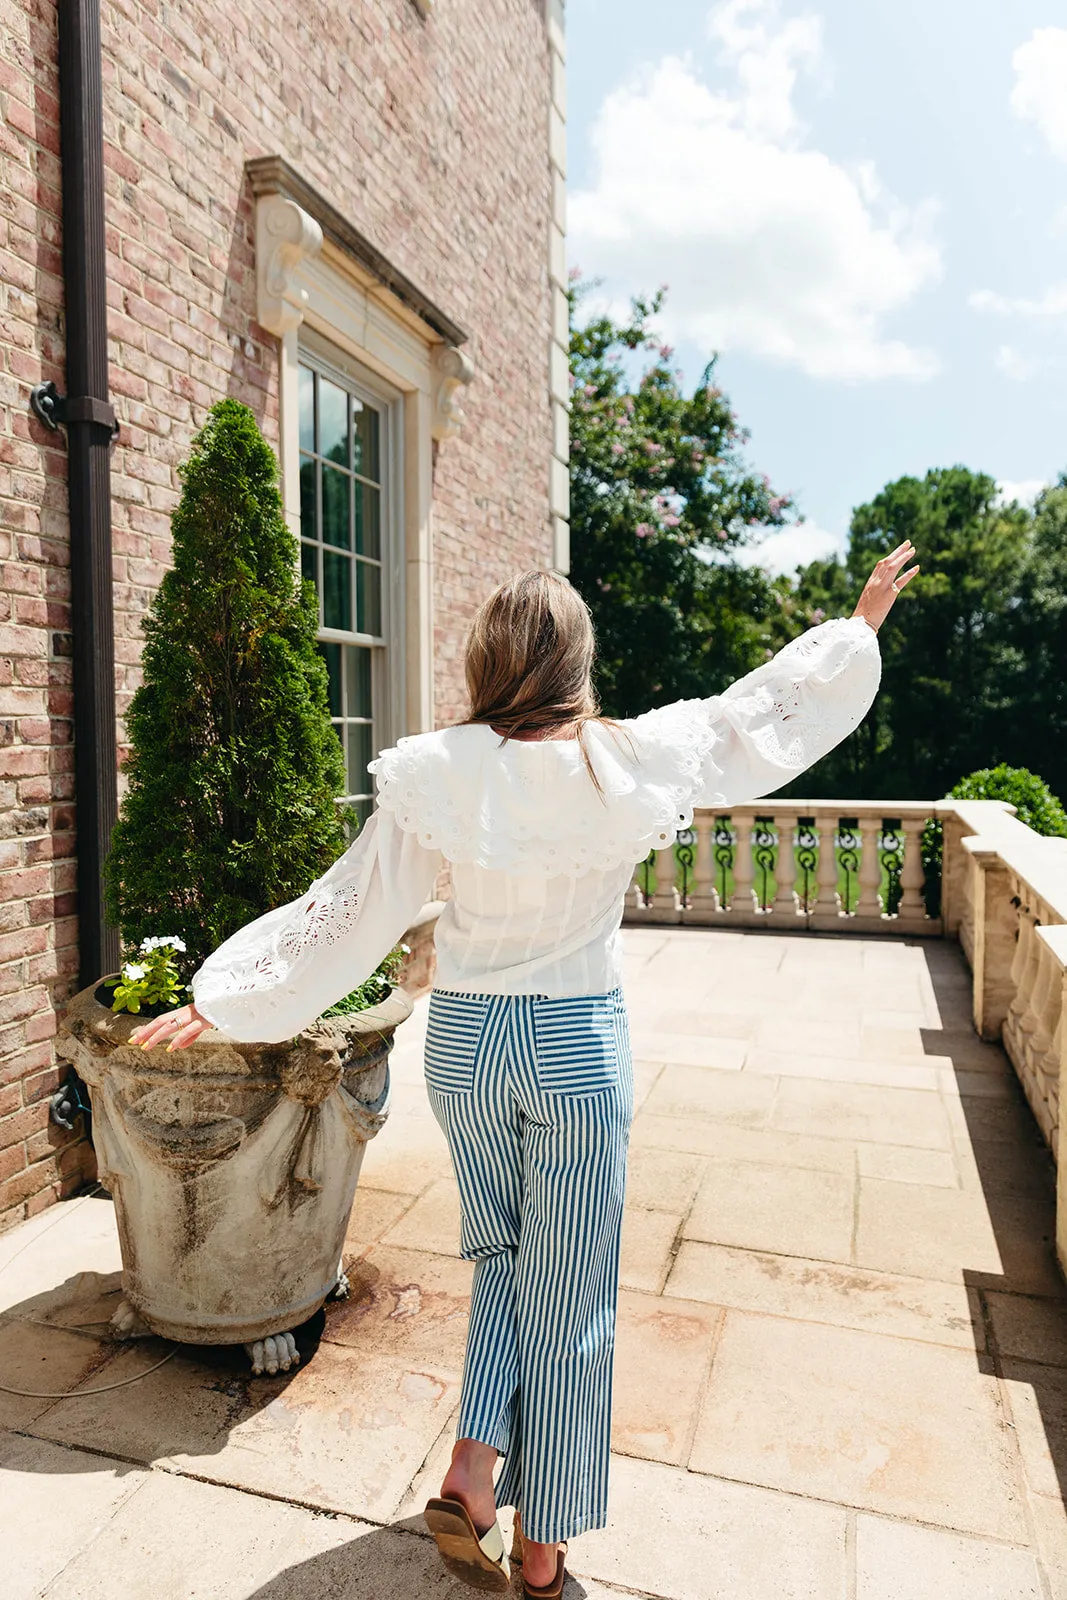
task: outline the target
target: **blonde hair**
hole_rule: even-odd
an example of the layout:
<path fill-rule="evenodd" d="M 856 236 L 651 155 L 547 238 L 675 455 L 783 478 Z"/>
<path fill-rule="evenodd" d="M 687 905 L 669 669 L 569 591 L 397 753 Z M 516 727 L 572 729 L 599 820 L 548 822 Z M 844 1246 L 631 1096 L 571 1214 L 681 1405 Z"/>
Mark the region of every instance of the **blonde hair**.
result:
<path fill-rule="evenodd" d="M 536 570 L 524 572 L 497 588 L 480 607 L 471 624 L 466 644 L 465 671 L 471 706 L 466 722 L 491 725 L 504 738 L 535 735 L 574 725 L 591 778 L 600 789 L 582 738 L 585 722 L 599 719 L 600 711 L 591 676 L 595 653 L 594 630 L 586 603 L 565 578 L 552 571 Z"/>

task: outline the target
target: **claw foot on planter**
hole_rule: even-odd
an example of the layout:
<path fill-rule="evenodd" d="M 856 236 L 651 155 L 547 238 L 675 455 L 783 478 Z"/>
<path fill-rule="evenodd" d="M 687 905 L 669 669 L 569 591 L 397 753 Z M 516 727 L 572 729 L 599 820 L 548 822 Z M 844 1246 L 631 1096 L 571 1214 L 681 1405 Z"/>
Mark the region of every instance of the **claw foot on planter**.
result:
<path fill-rule="evenodd" d="M 288 1371 L 301 1363 L 293 1332 L 284 1332 L 250 1343 L 246 1343 L 244 1347 L 251 1360 L 253 1375 L 275 1375 L 280 1371 Z"/>
<path fill-rule="evenodd" d="M 117 1340 L 130 1340 L 151 1336 L 152 1330 L 133 1306 L 124 1297 L 119 1303 L 112 1316 L 109 1326 L 110 1335 Z"/>
<path fill-rule="evenodd" d="M 339 1268 L 337 1280 L 328 1297 L 331 1300 L 343 1300 L 349 1298 L 351 1290 L 350 1281 L 343 1268 Z"/>

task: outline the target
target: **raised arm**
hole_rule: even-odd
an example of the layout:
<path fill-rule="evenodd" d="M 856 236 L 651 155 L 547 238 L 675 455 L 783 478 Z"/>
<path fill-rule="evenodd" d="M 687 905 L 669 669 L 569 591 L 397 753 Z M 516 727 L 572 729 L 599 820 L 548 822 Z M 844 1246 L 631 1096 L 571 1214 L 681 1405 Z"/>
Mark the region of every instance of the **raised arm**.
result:
<path fill-rule="evenodd" d="M 649 744 L 684 751 L 692 788 L 687 799 L 690 806 L 721 807 L 757 799 L 777 791 L 827 754 L 863 720 L 876 694 L 882 669 L 876 633 L 899 593 L 919 568 L 903 569 L 915 552 L 908 541 L 877 565 L 851 618 L 824 622 L 793 641 L 770 660 L 714 698 L 674 703 L 626 724 Z"/>
<path fill-rule="evenodd" d="M 131 1039 L 147 1048 L 166 1039 L 182 1048 L 210 1026 L 237 1042 L 274 1042 L 291 1038 L 368 977 L 411 924 L 429 895 L 441 863 L 440 853 L 424 848 L 413 835 L 400 831 L 389 814 L 374 813 L 351 846 L 300 898 L 269 912 L 237 931 L 211 954 L 192 977 L 193 1004 L 168 1013 L 134 1031 Z"/>

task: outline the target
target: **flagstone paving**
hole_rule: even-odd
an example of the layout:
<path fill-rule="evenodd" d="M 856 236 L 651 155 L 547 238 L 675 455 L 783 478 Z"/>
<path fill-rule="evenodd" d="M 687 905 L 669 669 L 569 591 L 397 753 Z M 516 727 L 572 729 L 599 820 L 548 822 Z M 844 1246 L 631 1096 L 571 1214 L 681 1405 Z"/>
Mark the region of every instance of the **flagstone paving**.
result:
<path fill-rule="evenodd" d="M 1067 1287 L 1053 1254 L 1054 1170 L 1003 1053 L 970 1030 L 968 974 L 950 943 L 646 929 L 624 935 L 637 1084 L 622 1261 L 610 1526 L 573 1542 L 568 1600 L 631 1595 L 680 1600 L 1067 1600 Z M 458 1258 L 458 1202 L 446 1152 L 421 1084 L 422 1001 L 395 1048 L 393 1115 L 368 1153 L 347 1239 L 351 1298 L 330 1305 L 311 1358 L 292 1375 L 253 1380 L 240 1358 L 185 1349 L 151 1372 L 170 1347 L 160 1340 L 119 1348 L 105 1334 L 118 1291 L 119 1254 L 110 1200 L 100 1195 L 70 1200 L 0 1239 L 0 1382 L 72 1398 L 0 1398 L 0 1503 L 4 1509 L 2 1600 L 458 1600 L 467 1593 L 442 1571 L 418 1513 L 439 1484 L 454 1439 L 471 1269 Z M 134 1384 L 102 1395 L 87 1391 L 143 1373 Z"/>

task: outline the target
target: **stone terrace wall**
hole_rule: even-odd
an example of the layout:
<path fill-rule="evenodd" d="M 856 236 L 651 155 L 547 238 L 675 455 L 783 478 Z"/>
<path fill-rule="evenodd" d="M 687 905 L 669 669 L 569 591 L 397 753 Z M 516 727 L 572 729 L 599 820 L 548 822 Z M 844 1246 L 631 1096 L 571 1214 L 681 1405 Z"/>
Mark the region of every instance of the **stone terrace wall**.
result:
<path fill-rule="evenodd" d="M 509 569 L 552 561 L 549 515 L 548 50 L 540 0 L 441 0 L 427 21 L 412 0 L 308 0 L 296 7 L 287 0 L 102 0 L 112 396 L 123 429 L 112 460 L 118 718 L 139 681 L 140 619 L 169 560 L 169 515 L 177 496 L 176 468 L 212 401 L 229 394 L 253 406 L 270 440 L 277 442 L 276 342 L 256 325 L 252 198 L 242 168 L 251 155 L 283 154 L 469 333 L 476 378 L 464 397 L 465 429 L 438 449 L 435 470 L 437 720 L 452 720 L 462 711 L 461 634 L 473 606 Z M 88 1151 L 62 1144 L 47 1124 L 47 1097 L 59 1080 L 51 1047 L 56 1012 L 77 980 L 65 447 L 28 416 L 29 388 L 46 377 L 64 386 L 55 12 L 48 0 L 0 0 L 0 719 L 0 1228 L 83 1180 Z"/>

